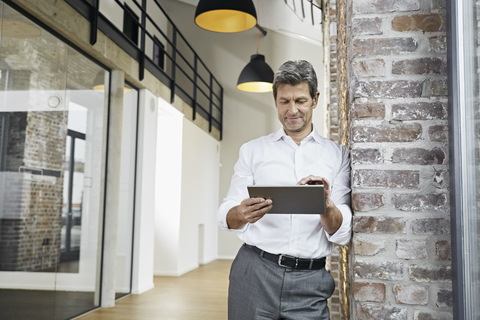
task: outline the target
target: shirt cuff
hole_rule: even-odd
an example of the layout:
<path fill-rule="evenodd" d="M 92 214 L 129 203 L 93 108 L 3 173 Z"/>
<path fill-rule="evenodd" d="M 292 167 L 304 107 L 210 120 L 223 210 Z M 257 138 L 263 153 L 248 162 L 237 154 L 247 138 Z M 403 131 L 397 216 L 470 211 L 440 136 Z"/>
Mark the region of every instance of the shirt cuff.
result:
<path fill-rule="evenodd" d="M 331 235 L 325 231 L 326 236 L 329 242 L 335 243 L 341 245 L 345 245 L 349 242 L 351 237 L 352 219 L 352 213 L 350 207 L 344 204 L 337 207 L 342 214 L 343 218 L 342 223 L 339 229 L 335 233 Z"/>
<path fill-rule="evenodd" d="M 248 223 L 243 227 L 240 229 L 232 229 L 228 227 L 228 224 L 226 219 L 227 217 L 228 211 L 232 208 L 240 204 L 239 202 L 232 200 L 227 200 L 222 203 L 217 213 L 217 221 L 220 228 L 224 230 L 229 231 L 243 232 L 247 229 L 248 225 Z"/>

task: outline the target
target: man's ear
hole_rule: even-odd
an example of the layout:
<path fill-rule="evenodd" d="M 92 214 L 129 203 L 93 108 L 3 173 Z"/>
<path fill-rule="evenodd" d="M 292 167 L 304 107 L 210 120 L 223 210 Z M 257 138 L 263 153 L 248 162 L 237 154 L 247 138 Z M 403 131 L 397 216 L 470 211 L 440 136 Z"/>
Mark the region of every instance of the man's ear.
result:
<path fill-rule="evenodd" d="M 317 105 L 319 100 L 320 93 L 321 92 L 317 91 L 313 100 L 312 108 L 316 108 Z"/>

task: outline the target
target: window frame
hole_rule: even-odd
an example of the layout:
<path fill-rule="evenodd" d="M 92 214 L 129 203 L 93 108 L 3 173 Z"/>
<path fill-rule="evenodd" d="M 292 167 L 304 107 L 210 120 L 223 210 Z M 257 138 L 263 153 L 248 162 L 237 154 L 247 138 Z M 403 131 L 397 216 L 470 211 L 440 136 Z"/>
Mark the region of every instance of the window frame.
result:
<path fill-rule="evenodd" d="M 154 64 L 156 65 L 163 70 L 164 70 L 165 64 L 165 45 L 155 36 L 154 35 L 153 46 L 153 53 L 152 55 Z M 158 49 L 158 56 L 156 55 L 157 51 Z"/>
<path fill-rule="evenodd" d="M 475 56 L 476 33 L 475 10 L 471 9 L 472 1 L 454 0 L 447 3 L 448 93 L 449 129 L 450 193 L 452 272 L 452 290 L 454 318 L 459 320 L 476 318 L 480 313 L 478 280 L 478 240 L 476 198 L 476 156 L 475 125 L 474 120 L 475 101 L 479 96 L 477 87 L 480 79 L 475 79 L 476 73 L 471 71 L 476 70 L 475 61 L 479 58 Z"/>
<path fill-rule="evenodd" d="M 125 2 L 124 4 L 123 27 L 123 33 L 137 46 L 138 46 L 139 40 L 139 36 L 140 22 L 139 17 Z M 129 29 L 127 31 L 127 28 L 131 28 Z"/>

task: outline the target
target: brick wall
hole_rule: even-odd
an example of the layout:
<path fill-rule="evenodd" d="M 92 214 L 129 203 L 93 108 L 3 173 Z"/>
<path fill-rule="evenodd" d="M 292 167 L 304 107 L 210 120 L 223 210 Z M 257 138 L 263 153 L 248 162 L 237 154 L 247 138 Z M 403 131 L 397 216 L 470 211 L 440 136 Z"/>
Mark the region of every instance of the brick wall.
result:
<path fill-rule="evenodd" d="M 26 133 L 27 117 L 27 113 L 19 112 L 10 112 L 8 119 L 8 129 L 6 146 L 5 165 L 4 171 L 18 171 L 19 166 L 24 166 L 24 154 Z"/>
<path fill-rule="evenodd" d="M 0 270 L 21 271 L 32 271 L 53 268 L 58 264 L 60 256 L 61 236 L 61 210 L 63 202 L 63 168 L 65 148 L 67 121 L 67 113 L 50 111 L 46 112 L 11 113 L 9 127 L 5 171 L 0 172 L 0 193 L 4 194 L 0 210 L 1 215 L 0 226 Z M 59 177 L 48 175 L 40 174 L 40 169 L 58 173 Z"/>
<path fill-rule="evenodd" d="M 330 82 L 328 86 L 330 99 L 327 112 L 328 116 L 329 139 L 338 143 L 339 143 L 339 127 L 337 95 L 338 95 L 337 86 L 337 41 L 336 26 L 337 22 L 336 1 L 328 1 L 329 8 L 330 30 L 330 35 L 328 35 L 330 43 L 330 57 L 329 62 Z M 334 251 L 327 259 L 327 267 L 335 281 L 336 288 L 329 300 L 328 304 L 330 311 L 330 318 L 333 320 L 341 320 L 340 299 L 339 291 L 340 277 L 340 271 L 339 258 L 340 252 L 339 247 L 336 247 Z"/>
<path fill-rule="evenodd" d="M 349 141 L 352 152 L 352 177 L 354 220 L 353 258 L 350 266 L 352 273 L 352 319 L 452 319 L 452 309 L 448 169 L 448 145 L 446 67 L 446 25 L 445 1 L 433 0 L 376 1 L 362 0 L 348 0 L 348 7 L 352 8 L 348 22 L 349 42 L 350 124 Z"/>
<path fill-rule="evenodd" d="M 329 83 L 330 95 L 329 110 L 326 111 L 329 113 L 329 137 L 332 141 L 339 142 L 339 136 L 338 109 L 338 105 L 337 76 L 337 36 L 336 32 L 337 26 L 337 21 L 336 2 L 332 0 L 329 1 L 330 7 L 330 29 L 331 31 L 329 36 L 330 40 L 330 85 Z"/>

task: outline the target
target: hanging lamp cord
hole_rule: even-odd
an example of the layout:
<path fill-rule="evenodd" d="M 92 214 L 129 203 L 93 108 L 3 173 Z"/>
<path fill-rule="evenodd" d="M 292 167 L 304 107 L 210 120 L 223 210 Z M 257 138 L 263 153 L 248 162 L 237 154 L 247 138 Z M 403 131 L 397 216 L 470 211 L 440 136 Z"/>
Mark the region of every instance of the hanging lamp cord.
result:
<path fill-rule="evenodd" d="M 256 53 L 259 54 L 259 43 L 260 27 L 260 11 L 259 0 L 257 0 L 257 9 L 258 13 L 257 26 L 257 49 Z"/>

